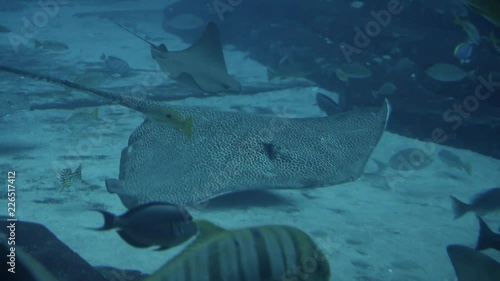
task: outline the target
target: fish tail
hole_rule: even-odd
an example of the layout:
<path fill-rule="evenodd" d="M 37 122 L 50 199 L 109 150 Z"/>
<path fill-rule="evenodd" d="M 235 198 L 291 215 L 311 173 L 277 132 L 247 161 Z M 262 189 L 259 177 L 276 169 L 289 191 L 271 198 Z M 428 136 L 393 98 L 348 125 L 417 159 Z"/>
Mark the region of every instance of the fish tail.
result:
<path fill-rule="evenodd" d="M 459 218 L 471 210 L 470 205 L 467 204 L 462 202 L 456 198 L 452 196 L 450 196 L 453 211 L 454 215 L 454 219 L 458 219 Z"/>
<path fill-rule="evenodd" d="M 184 134 L 190 138 L 192 137 L 192 133 L 193 119 L 191 118 L 189 118 L 185 120 L 184 123 L 182 130 Z"/>
<path fill-rule="evenodd" d="M 81 181 L 82 179 L 82 173 L 81 175 L 82 168 L 82 164 L 80 164 L 78 168 L 75 170 L 74 174 L 74 178 L 75 178 Z"/>
<path fill-rule="evenodd" d="M 481 217 L 478 216 L 479 224 L 480 228 L 476 246 L 475 250 L 479 251 L 491 248 L 492 244 L 491 242 L 493 241 L 495 237 L 495 233 L 491 230 Z"/>
<path fill-rule="evenodd" d="M 377 165 L 377 169 L 376 173 L 380 173 L 384 171 L 388 166 L 389 165 L 379 160 L 375 159 L 372 158 L 372 159 L 375 163 Z"/>
<path fill-rule="evenodd" d="M 115 227 L 115 215 L 106 211 L 100 210 L 96 210 L 94 211 L 100 212 L 103 216 L 104 220 L 104 224 L 102 227 L 98 228 L 94 228 L 92 229 L 102 231 L 105 230 L 109 230 Z"/>
<path fill-rule="evenodd" d="M 35 48 L 39 48 L 42 47 L 42 43 L 39 41 L 35 39 L 34 42 L 34 46 Z"/>

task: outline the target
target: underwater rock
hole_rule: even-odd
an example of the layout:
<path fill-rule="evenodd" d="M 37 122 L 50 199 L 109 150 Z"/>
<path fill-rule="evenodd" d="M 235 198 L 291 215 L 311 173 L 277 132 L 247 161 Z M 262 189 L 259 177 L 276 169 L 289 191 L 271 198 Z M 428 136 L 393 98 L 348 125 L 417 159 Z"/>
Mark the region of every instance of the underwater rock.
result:
<path fill-rule="evenodd" d="M 15 231 L 16 253 L 18 253 L 18 259 L 16 263 L 16 280 L 30 281 L 33 280 L 52 280 L 50 279 L 39 279 L 40 270 L 35 267 L 36 274 L 32 276 L 33 268 L 33 260 L 38 264 L 44 267 L 52 275 L 57 277 L 57 281 L 76 281 L 80 280 L 107 281 L 102 275 L 88 263 L 70 248 L 62 242 L 49 230 L 42 224 L 20 221 L 15 222 Z M 0 250 L 4 266 L 7 263 L 7 251 L 12 245 L 7 245 L 7 241 L 1 239 L 1 235 L 9 236 L 9 228 L 6 227 L 11 223 L 6 221 L 6 217 L 2 217 L 2 221 L 0 229 Z M 3 274 L 1 280 L 10 280 L 10 276 L 4 279 Z M 1 274 L 8 272 L 4 269 Z M 19 253 L 24 257 L 20 259 Z M 22 253 L 17 251 L 22 249 Z"/>

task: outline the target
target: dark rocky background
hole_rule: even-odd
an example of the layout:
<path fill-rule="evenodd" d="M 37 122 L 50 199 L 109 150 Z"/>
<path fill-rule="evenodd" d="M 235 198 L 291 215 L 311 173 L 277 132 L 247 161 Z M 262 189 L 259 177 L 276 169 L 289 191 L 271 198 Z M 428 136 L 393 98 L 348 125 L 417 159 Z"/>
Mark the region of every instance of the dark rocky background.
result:
<path fill-rule="evenodd" d="M 285 55 L 292 56 L 297 60 L 313 61 L 322 58 L 315 73 L 307 77 L 328 90 L 348 94 L 351 106 L 355 107 L 381 104 L 382 100 L 373 98 L 371 91 L 377 89 L 385 82 L 393 82 L 398 89 L 395 95 L 389 97 L 393 110 L 388 129 L 392 132 L 418 139 L 431 140 L 433 129 L 440 128 L 447 134 L 446 145 L 473 150 L 500 159 L 500 60 L 491 43 L 484 39 L 474 51 L 471 63 L 461 67 L 468 70 L 477 69 L 478 76 L 498 82 L 491 90 L 488 98 L 480 102 L 476 110 L 473 106 L 475 89 L 483 83 L 476 79 L 467 79 L 457 82 L 441 82 L 433 80 L 425 74 L 425 69 L 436 63 L 461 64 L 453 55 L 454 46 L 466 40 L 466 35 L 460 26 L 454 23 L 454 14 L 469 17 L 485 38 L 495 27 L 480 16 L 468 10 L 457 1 L 401 1 L 402 12 L 392 16 L 387 25 L 381 28 L 379 34 L 370 38 L 369 44 L 351 57 L 353 62 L 369 63 L 373 74 L 369 79 L 352 80 L 348 85 L 332 75 L 331 68 L 347 62 L 340 48 L 342 42 L 354 45 L 355 27 L 364 30 L 366 24 L 374 19 L 370 11 L 388 10 L 388 1 L 366 1 L 362 8 L 356 9 L 350 6 L 348 1 L 311 1 L 289 0 L 272 1 L 260 0 L 244 1 L 183 0 L 164 9 L 163 29 L 179 36 L 188 42 L 194 42 L 205 29 L 178 30 L 168 25 L 168 20 L 179 14 L 190 13 L 202 18 L 205 22 L 214 21 L 220 27 L 223 44 L 233 44 L 238 49 L 249 52 L 250 57 L 265 65 L 276 65 Z M 455 105 L 463 105 L 465 100 L 470 105 L 465 108 L 465 118 L 453 112 Z M 403 67 L 396 65 L 403 58 L 411 60 L 415 65 Z M 227 8 L 221 19 L 214 6 Z M 390 59 L 378 63 L 373 60 L 384 55 L 389 55 Z M 442 116 L 447 110 L 452 110 L 447 119 Z M 459 127 L 455 125 L 457 117 L 462 121 Z M 488 94 L 483 87 L 481 94 Z"/>

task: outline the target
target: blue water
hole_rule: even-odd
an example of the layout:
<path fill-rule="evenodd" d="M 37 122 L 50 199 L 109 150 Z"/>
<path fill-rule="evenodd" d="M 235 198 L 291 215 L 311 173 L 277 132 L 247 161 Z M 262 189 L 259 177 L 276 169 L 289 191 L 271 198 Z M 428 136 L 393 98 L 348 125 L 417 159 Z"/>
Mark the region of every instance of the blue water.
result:
<path fill-rule="evenodd" d="M 330 280 L 458 280 L 446 248 L 455 244 L 475 248 L 478 235 L 478 221 L 472 212 L 455 221 L 449 195 L 467 203 L 477 194 L 498 186 L 497 176 L 500 171 L 500 95 L 500 51 L 491 39 L 491 34 L 500 39 L 500 29 L 456 0 L 312 1 L 217 0 L 141 1 L 42 0 L 38 1 L 3 1 L 0 5 L 0 65 L 57 78 L 88 87 L 175 105 L 280 118 L 328 118 L 316 99 L 319 93 L 331 98 L 340 115 L 370 107 L 381 107 L 387 99 L 391 105 L 391 113 L 384 132 L 371 154 L 367 155 L 364 170 L 345 183 L 318 188 L 314 178 L 306 177 L 302 189 L 275 189 L 216 196 L 199 204 L 184 206 L 194 219 L 206 220 L 226 229 L 234 229 L 278 224 L 296 227 L 307 234 L 324 254 L 330 266 Z M 149 115 L 74 88 L 44 82 L 0 70 L 0 165 L 5 187 L 0 195 L 3 220 L 9 224 L 8 218 L 43 225 L 74 252 L 80 261 L 88 263 L 90 272 L 104 266 L 111 267 L 104 280 L 133 280 L 140 273 L 153 274 L 196 239 L 164 251 L 153 251 L 154 247 L 138 248 L 125 241 L 114 231 L 99 232 L 87 229 L 103 226 L 102 216 L 93 210 L 105 210 L 119 216 L 128 210 L 119 197 L 106 189 L 105 179 L 119 178 L 122 150 L 129 145 L 129 136 Z M 164 71 L 152 57 L 150 48 L 163 43 L 170 52 L 184 50 L 197 42 L 210 21 L 219 29 L 225 65 L 209 70 L 213 74 L 225 69 L 241 86 L 241 93 L 222 91 L 209 92 L 188 86 Z M 21 250 L 38 260 L 60 280 L 89 280 L 82 272 L 75 271 L 69 258 L 59 267 L 41 257 L 35 246 L 46 240 L 39 232 L 17 227 L 19 233 L 9 230 L 4 234 L 27 238 L 15 240 L 17 273 L 8 272 L 11 265 L 2 263 L 2 280 L 21 280 L 28 275 L 41 276 L 43 271 L 27 272 Z M 474 44 L 466 65 L 453 52 L 459 43 L 470 42 L 471 28 L 479 32 L 480 44 Z M 220 54 L 215 52 L 201 53 L 204 62 L 192 58 L 190 72 L 200 71 Z M 62 169 L 74 170 L 82 164 L 82 175 L 63 188 L 60 179 Z M 270 160 L 287 154 L 288 150 L 265 142 L 264 149 Z M 206 174 L 206 181 L 238 175 L 238 167 Z M 423 151 L 425 165 L 413 165 L 411 156 L 398 157 L 400 151 Z M 497 212 L 489 212 L 482 217 L 497 235 L 500 218 Z M 61 256 L 63 249 L 42 245 L 44 255 Z M 147 182 L 169 172 L 153 170 L 138 181 Z M 276 122 L 265 129 L 269 136 L 284 134 Z M 217 253 L 221 267 L 231 268 L 228 253 Z M 490 249 L 480 253 L 500 262 L 498 250 Z M 348 137 L 330 147 L 334 151 L 350 145 Z M 182 165 L 184 154 L 160 161 Z M 436 76 L 427 71 L 437 64 L 447 65 Z M 406 168 L 399 170 L 393 159 L 411 162 Z M 443 149 L 458 157 L 450 160 L 440 158 Z M 468 23 L 469 32 L 455 22 L 456 16 Z M 185 167 L 183 176 L 190 177 L 195 173 L 192 167 Z M 475 268 L 473 256 L 461 267 Z M 194 192 L 206 183 L 200 181 L 200 186 L 184 187 Z M 304 275 L 292 275 L 299 280 L 314 280 Z M 498 198 L 492 198 L 494 209 L 500 209 Z M 7 256 L 12 249 L 2 247 L 2 256 Z M 493 263 L 489 269 L 499 271 L 500 265 Z M 239 253 L 241 259 L 249 257 L 250 253 Z M 143 190 L 154 189 L 144 183 Z M 198 264 L 193 270 L 204 271 Z M 133 36 L 116 22 L 138 36 Z M 358 70 L 349 70 L 354 64 Z"/>

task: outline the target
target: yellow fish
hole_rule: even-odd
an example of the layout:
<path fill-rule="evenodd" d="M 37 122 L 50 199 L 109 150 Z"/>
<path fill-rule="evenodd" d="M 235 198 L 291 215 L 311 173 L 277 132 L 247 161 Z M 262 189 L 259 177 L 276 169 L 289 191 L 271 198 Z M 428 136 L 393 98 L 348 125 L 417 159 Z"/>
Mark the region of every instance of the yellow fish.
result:
<path fill-rule="evenodd" d="M 306 280 L 311 281 L 330 281 L 330 271 L 329 264 L 325 256 L 306 233 L 294 227 L 279 225 L 272 225 L 231 230 L 226 230 L 206 221 L 196 221 L 200 235 L 178 255 L 148 277 L 143 281 L 221 281 L 225 280 L 236 281 Z"/>
<path fill-rule="evenodd" d="M 156 122 L 160 124 L 165 125 L 172 128 L 178 129 L 183 132 L 186 136 L 191 137 L 192 135 L 192 131 L 193 119 L 191 118 L 183 119 L 180 113 L 168 107 L 158 106 L 152 106 L 146 114 L 146 118 Z"/>
<path fill-rule="evenodd" d="M 467 35 L 468 36 L 468 40 L 470 43 L 479 44 L 481 37 L 481 36 L 477 28 L 468 20 L 461 19 L 461 18 L 456 16 L 455 19 L 454 23 L 461 26 Z"/>
<path fill-rule="evenodd" d="M 347 83 L 348 85 L 349 81 L 349 77 L 347 75 L 342 69 L 338 68 L 335 71 L 335 73 L 338 79 L 342 81 Z"/>

